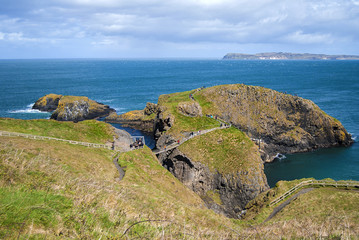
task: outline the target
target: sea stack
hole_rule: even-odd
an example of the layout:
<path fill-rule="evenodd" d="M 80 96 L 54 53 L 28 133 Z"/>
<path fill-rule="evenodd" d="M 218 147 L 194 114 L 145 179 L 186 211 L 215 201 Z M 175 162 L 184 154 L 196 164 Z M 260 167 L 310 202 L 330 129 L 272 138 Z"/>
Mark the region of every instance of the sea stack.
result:
<path fill-rule="evenodd" d="M 40 111 L 44 111 L 53 112 L 50 118 L 60 121 L 80 121 L 89 119 L 93 119 L 101 117 L 105 117 L 116 111 L 107 105 L 102 104 L 92 100 L 87 97 L 81 96 L 66 96 L 54 94 L 49 94 L 36 101 L 32 109 L 39 109 Z"/>

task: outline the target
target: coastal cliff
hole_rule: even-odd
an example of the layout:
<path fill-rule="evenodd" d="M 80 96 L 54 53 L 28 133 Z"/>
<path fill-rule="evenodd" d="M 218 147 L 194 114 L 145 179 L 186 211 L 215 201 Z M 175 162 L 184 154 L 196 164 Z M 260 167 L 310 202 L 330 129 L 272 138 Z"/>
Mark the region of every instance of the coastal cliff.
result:
<path fill-rule="evenodd" d="M 32 109 L 38 109 L 41 111 L 47 111 L 51 112 L 54 111 L 51 116 L 51 119 L 62 121 L 80 121 L 102 117 L 105 117 L 116 111 L 107 105 L 102 104 L 92 100 L 87 97 L 81 96 L 66 96 L 54 94 L 49 94 L 36 101 Z"/>
<path fill-rule="evenodd" d="M 159 162 L 185 185 L 199 195 L 204 201 L 208 208 L 232 218 L 240 218 L 245 205 L 260 193 L 269 188 L 263 170 L 263 165 L 258 148 L 248 137 L 245 133 L 233 127 L 220 128 L 223 123 L 207 116 L 203 115 L 203 106 L 191 98 L 193 91 L 159 96 L 158 109 L 155 121 L 155 130 L 156 148 L 162 149 L 177 142 L 186 141 L 177 148 L 158 154 Z M 196 133 L 196 137 L 189 137 Z"/>
<path fill-rule="evenodd" d="M 208 114 L 215 115 L 239 129 L 248 134 L 260 147 L 263 161 L 272 161 L 278 153 L 289 153 L 304 152 L 319 148 L 326 148 L 338 146 L 348 146 L 353 143 L 351 136 L 342 125 L 339 121 L 327 114 L 311 101 L 303 98 L 261 87 L 249 86 L 241 84 L 234 85 L 225 85 L 208 88 L 194 94 L 203 107 L 202 110 L 204 114 Z"/>

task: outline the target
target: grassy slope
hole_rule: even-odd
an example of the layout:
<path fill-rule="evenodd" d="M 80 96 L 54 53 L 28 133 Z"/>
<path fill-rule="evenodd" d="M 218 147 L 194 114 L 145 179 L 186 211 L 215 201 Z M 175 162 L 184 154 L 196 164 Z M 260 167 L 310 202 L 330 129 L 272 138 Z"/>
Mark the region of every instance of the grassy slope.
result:
<path fill-rule="evenodd" d="M 175 137 L 180 138 L 182 132 L 186 132 L 195 131 L 214 128 L 219 126 L 220 124 L 215 120 L 204 116 L 200 117 L 190 117 L 179 113 L 177 109 L 178 104 L 182 102 L 190 102 L 193 100 L 189 99 L 189 94 L 194 93 L 194 89 L 193 91 L 182 92 L 165 95 L 161 95 L 158 101 L 158 104 L 166 109 L 163 114 L 165 117 L 171 115 L 174 119 L 174 123 L 172 127 L 168 130 L 168 134 L 170 134 Z"/>
<path fill-rule="evenodd" d="M 232 173 L 241 170 L 247 170 L 251 168 L 253 164 L 247 159 L 255 159 L 258 149 L 250 139 L 242 132 L 232 127 L 227 129 L 217 130 L 192 139 L 188 141 L 179 147 L 180 150 L 186 153 L 189 157 L 195 161 L 199 161 L 209 166 L 212 171 L 217 170 L 221 173 Z M 257 167 L 259 162 L 254 162 Z"/>
<path fill-rule="evenodd" d="M 215 169 L 223 173 L 231 173 L 243 170 L 249 170 L 253 165 L 258 166 L 258 162 L 253 163 L 247 160 L 259 158 L 258 149 L 248 137 L 242 132 L 235 128 L 231 128 L 229 129 L 219 130 L 191 139 L 179 147 L 180 150 L 185 153 L 194 161 L 198 161 L 203 163 L 210 167 L 210 169 L 214 171 Z M 189 117 L 179 113 L 177 107 L 180 102 L 189 102 L 194 100 L 189 99 L 189 94 L 195 93 L 195 90 L 191 91 L 159 96 L 159 105 L 165 107 L 164 116 L 169 115 L 174 116 L 174 124 L 166 133 L 181 139 L 181 132 L 188 132 L 208 129 L 217 127 L 221 124 L 214 119 L 205 116 L 201 117 Z M 202 109 L 206 109 L 210 103 L 204 102 L 197 98 L 198 94 L 194 94 L 195 98 L 200 104 Z"/>
<path fill-rule="evenodd" d="M 273 235 L 296 238 L 331 237 L 339 237 L 345 239 L 352 237 L 356 240 L 359 235 L 359 192 L 351 190 L 337 189 L 333 187 L 319 187 L 306 194 L 301 195 L 288 205 L 273 218 L 265 224 L 261 224 L 272 212 L 274 208 L 280 205 L 283 201 L 273 206 L 269 206 L 269 203 L 299 183 L 308 179 L 300 179 L 291 181 L 281 181 L 277 183 L 276 187 L 261 194 L 247 205 L 249 208 L 246 215 L 246 222 L 255 227 L 256 231 L 252 235 L 264 236 L 275 239 Z M 326 179 L 326 181 L 334 181 L 330 179 Z M 346 181 L 338 181 L 341 183 Z M 258 231 L 262 232 L 258 235 Z"/>
<path fill-rule="evenodd" d="M 61 122 L 53 120 L 46 120 L 42 119 L 36 120 L 25 120 L 4 118 L 0 118 L 0 130 L 16 132 L 37 135 L 53 137 L 71 140 L 92 142 L 93 143 L 105 143 L 109 141 L 113 141 L 113 136 L 114 132 L 112 127 L 108 124 L 101 122 L 93 120 L 83 121 L 78 123 L 68 122 Z"/>
<path fill-rule="evenodd" d="M 232 222 L 222 216 L 215 214 L 204 206 L 202 200 L 186 188 L 175 178 L 171 174 L 161 167 L 152 153 L 148 148 L 122 154 L 119 161 L 122 166 L 126 166 L 126 176 L 120 183 L 114 178 L 119 175 L 112 162 L 113 152 L 109 150 L 93 149 L 60 142 L 35 140 L 16 137 L 0 137 L 0 213 L 0 239 L 26 238 L 30 236 L 36 239 L 53 239 L 74 238 L 78 239 L 119 238 L 130 225 L 138 221 L 151 219 L 166 221 L 144 223 L 135 225 L 127 235 L 131 238 L 141 236 L 153 239 L 160 238 L 162 234 L 168 237 L 189 239 L 230 237 L 233 232 L 222 225 L 232 226 Z M 51 126 L 53 121 L 48 121 Z"/>

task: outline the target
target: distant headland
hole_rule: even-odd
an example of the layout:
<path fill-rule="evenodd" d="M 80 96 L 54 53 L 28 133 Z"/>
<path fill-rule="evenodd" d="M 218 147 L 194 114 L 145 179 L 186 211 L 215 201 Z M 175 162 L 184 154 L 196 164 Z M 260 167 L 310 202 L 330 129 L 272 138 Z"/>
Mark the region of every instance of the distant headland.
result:
<path fill-rule="evenodd" d="M 274 52 L 270 52 L 268 53 L 247 54 L 239 53 L 229 53 L 224 56 L 223 59 L 228 60 L 359 60 L 359 56 L 357 55 L 330 55 L 320 54 L 300 53 L 296 53 Z"/>

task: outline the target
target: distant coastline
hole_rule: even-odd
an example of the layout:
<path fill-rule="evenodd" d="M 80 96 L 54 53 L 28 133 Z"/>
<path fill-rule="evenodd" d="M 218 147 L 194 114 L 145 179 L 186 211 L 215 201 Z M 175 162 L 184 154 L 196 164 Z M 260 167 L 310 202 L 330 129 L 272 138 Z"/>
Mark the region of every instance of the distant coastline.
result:
<path fill-rule="evenodd" d="M 299 53 L 295 53 L 275 52 L 271 52 L 269 53 L 246 54 L 242 53 L 230 53 L 226 54 L 223 58 L 225 60 L 359 60 L 359 56 L 357 55 L 331 55 L 321 54 Z"/>

